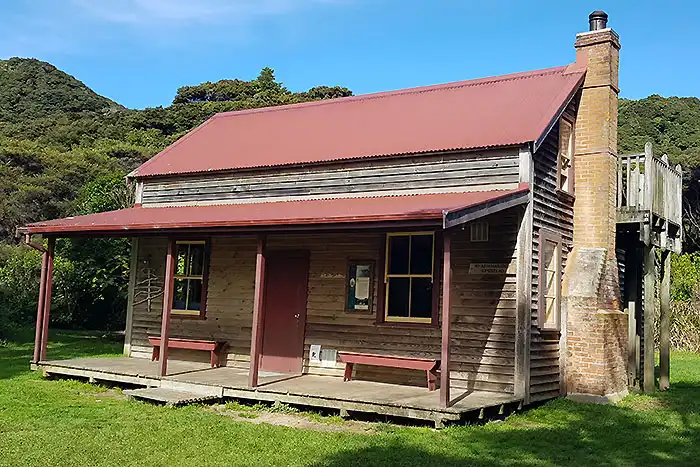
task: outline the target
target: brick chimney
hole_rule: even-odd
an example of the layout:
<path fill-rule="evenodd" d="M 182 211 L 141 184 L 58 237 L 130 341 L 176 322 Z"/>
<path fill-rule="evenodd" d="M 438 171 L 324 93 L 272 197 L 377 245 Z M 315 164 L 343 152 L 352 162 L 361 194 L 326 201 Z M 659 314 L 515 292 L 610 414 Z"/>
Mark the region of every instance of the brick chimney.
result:
<path fill-rule="evenodd" d="M 615 256 L 617 171 L 618 76 L 620 43 L 618 34 L 607 26 L 608 15 L 601 11 L 594 11 L 589 17 L 590 31 L 576 34 L 576 64 L 587 69 L 576 122 L 574 163 L 575 189 L 573 249 L 568 260 L 563 279 L 563 312 L 566 319 L 561 342 L 567 350 L 565 356 L 565 380 L 567 393 L 570 398 L 599 402 L 615 401 L 627 392 L 626 360 L 627 316 L 621 311 L 617 261 Z"/>

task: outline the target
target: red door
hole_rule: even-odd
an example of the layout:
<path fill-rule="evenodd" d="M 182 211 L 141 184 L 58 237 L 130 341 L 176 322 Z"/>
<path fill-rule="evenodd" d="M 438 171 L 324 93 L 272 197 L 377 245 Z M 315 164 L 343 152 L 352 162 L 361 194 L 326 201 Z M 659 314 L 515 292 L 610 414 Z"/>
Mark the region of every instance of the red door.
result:
<path fill-rule="evenodd" d="M 309 257 L 307 253 L 291 252 L 270 252 L 266 262 L 266 274 L 264 298 L 264 326 L 261 365 L 263 371 L 301 374 L 303 353 L 308 284 Z"/>

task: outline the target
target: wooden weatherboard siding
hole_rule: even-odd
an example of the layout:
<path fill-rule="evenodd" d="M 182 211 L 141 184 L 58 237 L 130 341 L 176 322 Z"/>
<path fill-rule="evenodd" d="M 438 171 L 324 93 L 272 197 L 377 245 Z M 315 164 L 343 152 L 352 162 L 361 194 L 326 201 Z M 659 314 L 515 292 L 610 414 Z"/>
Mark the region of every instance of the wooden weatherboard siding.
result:
<path fill-rule="evenodd" d="M 516 188 L 518 183 L 518 149 L 507 149 L 482 152 L 431 155 L 319 165 L 315 166 L 245 171 L 151 179 L 144 179 L 141 199 L 144 206 L 228 203 L 248 203 L 275 200 L 308 199 L 329 196 L 385 195 L 389 194 L 458 191 L 472 191 Z"/>
<path fill-rule="evenodd" d="M 171 319 L 170 337 L 216 340 L 225 340 L 227 344 L 222 365 L 247 367 L 249 362 L 254 288 L 256 237 L 212 237 L 211 242 L 211 253 L 208 285 L 206 319 L 181 318 L 173 315 Z M 131 341 L 131 355 L 150 358 L 152 349 L 146 336 L 160 334 L 162 303 L 162 292 L 167 239 L 162 237 L 141 237 L 139 243 L 138 265 L 132 318 Z M 172 349 L 169 356 L 174 359 L 209 361 L 209 353 Z M 153 297 L 149 310 L 146 294 L 147 269 L 151 269 L 154 278 Z"/>
<path fill-rule="evenodd" d="M 530 347 L 530 401 L 535 401 L 558 397 L 560 393 L 560 378 L 564 355 L 560 353 L 560 332 L 549 330 L 541 330 L 538 325 L 539 243 L 541 229 L 546 229 L 560 235 L 562 239 L 562 271 L 566 264 L 567 256 L 573 244 L 573 196 L 557 191 L 557 160 L 559 141 L 559 126 L 555 125 L 533 157 L 534 172 L 533 199 L 532 292 L 532 321 Z M 562 332 L 565 332 L 565 317 L 562 316 Z M 572 105 L 566 112 L 572 112 Z"/>
<path fill-rule="evenodd" d="M 518 209 L 511 209 L 487 218 L 490 234 L 489 242 L 471 242 L 468 224 L 465 230 L 456 230 L 452 238 L 453 289 L 452 300 L 451 382 L 455 397 L 464 389 L 513 393 L 515 348 L 516 260 L 515 248 L 518 231 Z M 267 251 L 290 249 L 310 251 L 310 263 L 304 355 L 304 373 L 343 377 L 344 365 L 339 362 L 329 367 L 309 360 L 310 345 L 317 344 L 323 349 L 437 359 L 441 356 L 440 327 L 376 323 L 376 313 L 345 312 L 347 269 L 348 260 L 373 260 L 380 266 L 386 233 L 374 233 L 269 235 L 267 239 Z M 205 320 L 172 318 L 170 336 L 197 339 L 226 340 L 230 346 L 223 354 L 222 365 L 248 367 L 252 324 L 256 243 L 255 237 L 212 237 L 207 311 Z M 160 328 L 161 296 L 153 298 L 149 312 L 146 303 L 137 303 L 143 299 L 145 268 L 150 266 L 162 285 L 167 239 L 151 237 L 139 241 L 139 271 L 137 275 L 131 346 L 132 355 L 150 358 L 151 349 L 146 336 L 158 334 Z M 425 372 L 357 365 L 354 378 L 425 386 Z M 208 353 L 171 349 L 172 359 L 208 361 Z M 487 268 L 477 268 L 470 274 L 471 263 L 496 264 L 495 273 Z M 372 309 L 376 310 L 378 288 L 374 283 Z M 382 280 L 383 271 L 376 267 L 374 281 Z"/>

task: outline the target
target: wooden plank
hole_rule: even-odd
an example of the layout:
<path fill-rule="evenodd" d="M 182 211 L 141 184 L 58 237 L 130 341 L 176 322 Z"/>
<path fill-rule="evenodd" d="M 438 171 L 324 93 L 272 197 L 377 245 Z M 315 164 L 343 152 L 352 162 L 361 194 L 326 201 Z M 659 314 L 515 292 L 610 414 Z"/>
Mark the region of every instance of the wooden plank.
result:
<path fill-rule="evenodd" d="M 529 361 L 532 300 L 532 256 L 531 251 L 532 241 L 533 219 L 532 202 L 526 206 L 521 219 L 517 245 L 518 258 L 517 271 L 518 284 L 516 306 L 515 362 L 515 395 L 523 399 L 526 405 L 529 401 L 529 377 L 530 366 Z"/>
<path fill-rule="evenodd" d="M 162 319 L 161 324 L 160 367 L 160 376 L 164 376 L 167 374 L 168 346 L 168 341 L 170 329 L 171 306 L 174 289 L 174 277 L 175 273 L 177 248 L 175 239 L 169 239 L 168 244 L 168 248 L 166 256 L 165 275 L 163 289 Z"/>
<path fill-rule="evenodd" d="M 660 390 L 667 390 L 670 386 L 670 298 L 671 268 L 671 258 L 669 250 L 662 253 L 662 274 L 660 292 L 660 334 L 660 373 L 659 386 Z"/>
<path fill-rule="evenodd" d="M 125 330 L 124 347 L 123 352 L 126 357 L 130 356 L 131 348 L 132 333 L 134 313 L 134 297 L 139 265 L 138 259 L 139 243 L 139 237 L 133 237 L 131 240 L 131 252 L 129 270 L 129 280 L 127 297 L 126 318 Z"/>
<path fill-rule="evenodd" d="M 44 306 L 42 324 L 42 332 L 40 354 L 40 360 L 45 362 L 47 353 L 48 334 L 49 328 L 51 305 L 54 270 L 55 240 L 56 241 L 55 237 L 49 237 L 47 244 L 47 261 L 46 278 L 44 298 Z"/>
<path fill-rule="evenodd" d="M 40 278 L 40 286 L 37 307 L 37 313 L 35 333 L 35 337 L 34 350 L 32 362 L 36 363 L 40 361 L 42 343 L 43 327 L 43 322 L 45 302 L 46 280 L 48 261 L 48 251 L 43 249 Z"/>
<path fill-rule="evenodd" d="M 471 207 L 448 213 L 445 215 L 444 228 L 450 228 L 456 226 L 493 214 L 518 206 L 528 203 L 530 199 L 530 192 L 521 192 L 494 200 L 490 200 L 477 206 Z"/>
<path fill-rule="evenodd" d="M 266 259 L 265 255 L 266 239 L 264 236 L 260 236 L 257 243 L 254 298 L 253 313 L 253 322 L 251 342 L 250 363 L 250 367 L 248 385 L 251 389 L 257 387 L 258 383 L 259 366 L 263 340 L 264 324 L 264 305 L 263 301 L 265 282 L 265 267 Z"/>
<path fill-rule="evenodd" d="M 631 387 L 638 378 L 639 364 L 636 357 L 638 352 L 637 345 L 637 305 L 639 301 L 638 293 L 639 283 L 639 258 L 638 249 L 635 241 L 632 247 L 627 249 L 626 258 L 626 269 L 625 288 L 627 297 L 628 321 L 628 346 L 627 350 L 628 360 L 628 383 Z"/>
<path fill-rule="evenodd" d="M 441 364 L 440 379 L 441 383 L 440 392 L 440 406 L 446 408 L 450 406 L 450 349 L 451 307 L 451 292 L 452 276 L 451 253 L 451 243 L 452 233 L 448 231 L 443 231 L 443 278 L 442 285 L 443 289 L 441 327 L 442 326 Z"/>
<path fill-rule="evenodd" d="M 654 294 L 655 290 L 656 275 L 655 260 L 656 252 L 654 246 L 645 246 L 643 287 L 644 301 L 643 305 L 644 323 L 643 343 L 644 345 L 643 368 L 643 388 L 644 392 L 651 393 L 655 391 L 655 363 L 654 340 L 654 314 L 655 298 Z"/>

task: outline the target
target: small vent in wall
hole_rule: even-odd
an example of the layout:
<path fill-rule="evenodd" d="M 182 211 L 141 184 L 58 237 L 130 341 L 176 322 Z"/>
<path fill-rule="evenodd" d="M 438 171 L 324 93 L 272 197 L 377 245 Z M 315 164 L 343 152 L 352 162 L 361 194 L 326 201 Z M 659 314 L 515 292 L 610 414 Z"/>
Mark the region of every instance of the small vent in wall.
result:
<path fill-rule="evenodd" d="M 488 242 L 489 238 L 489 226 L 488 222 L 484 221 L 479 221 L 470 223 L 470 240 L 473 242 Z"/>

